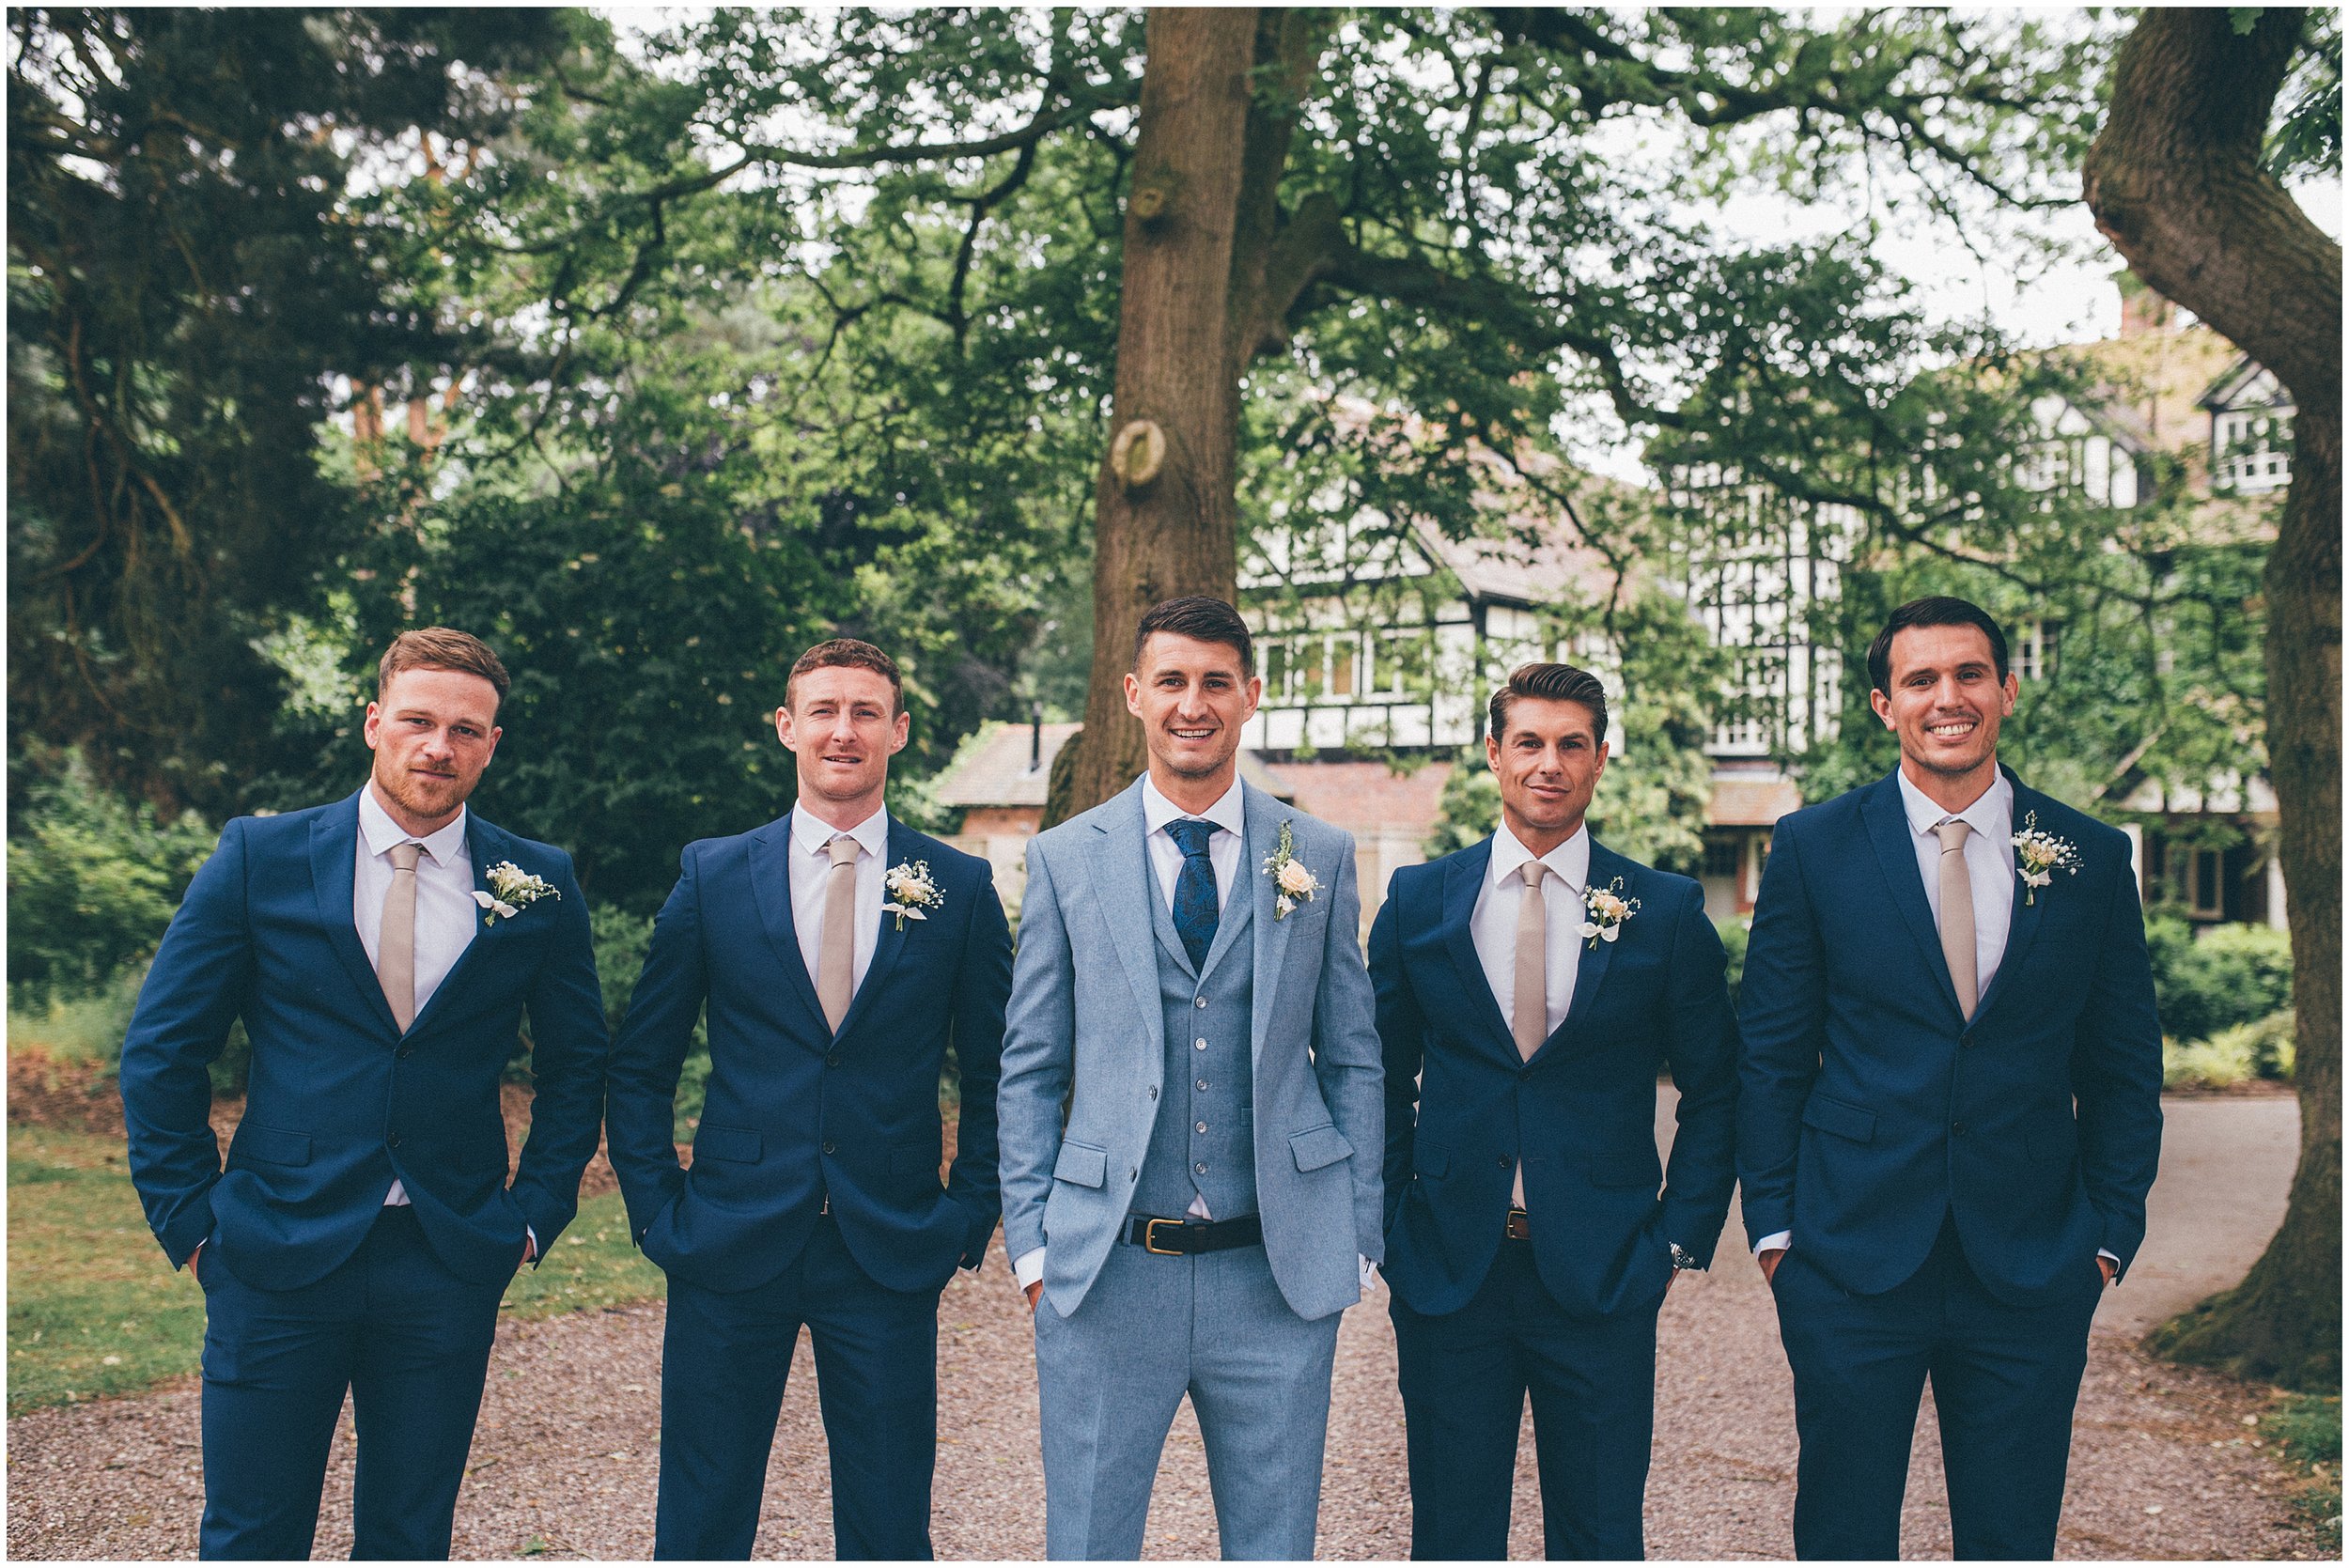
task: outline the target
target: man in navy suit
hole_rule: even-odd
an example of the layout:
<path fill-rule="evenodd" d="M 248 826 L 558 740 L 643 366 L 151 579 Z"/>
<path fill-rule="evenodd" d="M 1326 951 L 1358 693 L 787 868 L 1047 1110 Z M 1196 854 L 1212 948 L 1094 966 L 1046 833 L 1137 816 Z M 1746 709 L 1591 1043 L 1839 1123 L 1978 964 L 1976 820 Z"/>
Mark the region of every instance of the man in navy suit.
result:
<path fill-rule="evenodd" d="M 1933 1381 L 1957 1559 L 2047 1559 L 2054 1549 L 2089 1324 L 2103 1289 L 2119 1281 L 2141 1242 L 2160 1140 L 2160 1033 L 2129 846 L 2123 834 L 2026 786 L 1996 759 L 1999 725 L 2016 702 L 2003 633 L 1981 608 L 1943 597 L 1901 605 L 1868 651 L 1872 706 L 1900 744 L 1893 775 L 1781 820 L 1761 888 L 1740 992 L 1744 1049 L 1737 1147 L 1747 1230 L 1773 1290 L 1795 1385 L 1800 1452 L 1794 1543 L 1802 1558 L 1894 1559 L 1908 1456 L 1922 1385 Z"/>
<path fill-rule="evenodd" d="M 1678 1270 L 1707 1266 L 1733 1189 L 1736 1055 L 1722 948 L 1695 881 L 1641 865 L 1597 845 L 1583 821 L 1607 759 L 1607 697 L 1597 677 L 1566 664 L 1532 663 L 1517 670 L 1491 700 L 1486 755 L 1500 783 L 1502 827 L 1487 841 L 1395 875 L 1369 939 L 1387 1087 L 1387 1263 L 1407 1426 L 1414 1559 L 1505 1558 L 1518 1431 L 1531 1392 L 1548 1558 L 1637 1559 L 1643 1555 L 1642 1503 L 1651 1447 L 1657 1310 Z M 1680 1094 L 1669 1172 L 1658 1160 L 1654 1133 L 1658 1075 L 1669 1068 Z"/>
<path fill-rule="evenodd" d="M 898 668 L 879 648 L 846 638 L 817 644 L 792 666 L 776 728 L 797 758 L 799 802 L 786 816 L 742 835 L 688 845 L 613 1053 L 609 1151 L 642 1250 L 669 1275 L 655 1555 L 663 1559 L 747 1559 L 754 1545 L 772 1436 L 799 1330 L 809 1327 L 832 1467 L 836 1558 L 926 1559 L 936 1435 L 936 1317 L 940 1294 L 957 1267 L 977 1267 L 999 1216 L 995 1094 L 1011 967 L 1010 934 L 986 862 L 889 819 L 883 804 L 888 761 L 909 739 Z M 671 1132 L 676 1088 L 696 1020 L 707 1003 L 710 1069 L 690 1171 L 680 1168 Z M 941 1188 L 941 1072 L 950 1048 L 960 1077 L 957 1157 Z"/>
<path fill-rule="evenodd" d="M 202 1368 L 203 1557 L 285 1560 L 310 1554 L 330 1442 L 348 1389 L 357 1426 L 354 1557 L 444 1559 L 503 1292 L 519 1263 L 549 1248 L 575 1213 L 581 1172 L 597 1148 L 607 1039 L 585 908 L 566 853 L 493 829 L 465 808 L 494 751 L 507 675 L 493 652 L 466 633 L 437 628 L 401 634 L 385 653 L 363 732 L 375 755 L 369 783 L 339 804 L 230 821 L 173 920 L 139 995 L 119 1068 L 132 1175 L 152 1228 L 174 1265 L 193 1267 L 208 1300 Z M 224 1169 L 210 1121 L 210 1064 L 241 1017 L 252 1043 L 247 1103 Z M 528 1009 L 536 1091 L 530 1132 L 511 1188 L 498 1085 Z"/>

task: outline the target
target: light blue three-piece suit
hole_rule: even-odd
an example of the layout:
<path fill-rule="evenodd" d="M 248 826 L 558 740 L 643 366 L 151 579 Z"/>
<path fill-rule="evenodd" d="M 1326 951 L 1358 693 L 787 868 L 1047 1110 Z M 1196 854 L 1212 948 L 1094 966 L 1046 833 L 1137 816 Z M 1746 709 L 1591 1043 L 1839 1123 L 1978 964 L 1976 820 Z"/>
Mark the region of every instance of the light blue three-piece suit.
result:
<path fill-rule="evenodd" d="M 1050 1558 L 1138 1558 L 1163 1439 L 1186 1393 L 1200 1421 L 1225 1558 L 1312 1558 L 1339 1313 L 1361 1296 L 1361 1258 L 1381 1257 L 1382 1063 L 1360 941 L 1351 837 L 1247 787 L 1237 887 L 1225 888 L 1212 947 L 1194 969 L 1150 862 L 1142 784 L 1032 841 L 998 1103 L 1006 1256 L 1046 1250 L 1035 1328 Z M 1133 1215 L 1181 1218 L 1198 1203 L 1218 1221 L 1260 1215 L 1263 1244 L 1182 1256 L 1160 1255 L 1127 1239 Z M 1284 825 L 1319 890 L 1281 916 L 1267 864 Z"/>

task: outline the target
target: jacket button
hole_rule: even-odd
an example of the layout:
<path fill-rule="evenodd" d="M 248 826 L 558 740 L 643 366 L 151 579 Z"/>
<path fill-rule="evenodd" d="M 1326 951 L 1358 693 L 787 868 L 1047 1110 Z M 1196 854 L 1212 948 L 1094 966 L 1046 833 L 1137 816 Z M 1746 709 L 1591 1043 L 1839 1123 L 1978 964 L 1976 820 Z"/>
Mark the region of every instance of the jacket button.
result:
<path fill-rule="evenodd" d="M 1961 1034 L 1960 1044 L 1962 1048 L 1971 1048 L 1975 1043 L 1970 1032 Z"/>
<path fill-rule="evenodd" d="M 1208 1004 L 1207 999 L 1203 996 L 1195 998 L 1194 1004 L 1196 1008 L 1205 1009 Z"/>
<path fill-rule="evenodd" d="M 1130 1181 L 1138 1179 L 1138 1168 L 1129 1168 L 1128 1179 Z"/>
<path fill-rule="evenodd" d="M 821 1153 L 827 1156 L 832 1156 L 837 1151 L 833 1141 L 826 1140 L 821 1143 Z"/>
<path fill-rule="evenodd" d="M 827 1067 L 837 1068 L 840 1064 L 841 1059 L 837 1051 L 827 1054 L 825 1061 Z"/>
<path fill-rule="evenodd" d="M 1159 1091 L 1158 1086 L 1153 1085 L 1148 1088 L 1148 1097 L 1155 1100 L 1159 1096 Z"/>
<path fill-rule="evenodd" d="M 402 1045 L 396 1050 L 396 1057 L 402 1060 L 412 1057 L 415 1048 L 411 1045 Z"/>
<path fill-rule="evenodd" d="M 402 1140 L 399 1134 L 394 1133 L 388 1136 L 386 1141 L 387 1147 L 397 1149 L 401 1145 Z"/>
<path fill-rule="evenodd" d="M 1510 1168 L 1513 1163 L 1512 1157 L 1505 1155 L 1498 1157 L 1497 1163 L 1500 1168 L 1504 1169 Z"/>
<path fill-rule="evenodd" d="M 1952 1122 L 1950 1132 L 1954 1136 L 1962 1136 L 1966 1131 L 1966 1125 L 1962 1122 Z"/>

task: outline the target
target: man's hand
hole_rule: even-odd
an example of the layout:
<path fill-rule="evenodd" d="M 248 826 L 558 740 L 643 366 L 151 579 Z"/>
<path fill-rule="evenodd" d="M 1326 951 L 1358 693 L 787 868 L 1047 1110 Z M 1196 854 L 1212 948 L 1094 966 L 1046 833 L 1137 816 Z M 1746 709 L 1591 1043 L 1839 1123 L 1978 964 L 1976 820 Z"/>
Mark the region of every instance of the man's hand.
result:
<path fill-rule="evenodd" d="M 2098 1265 L 2103 1276 L 2104 1284 L 2108 1287 L 2112 1285 L 2117 1276 L 2118 1265 L 2112 1259 L 2100 1253 L 2096 1260 Z"/>
<path fill-rule="evenodd" d="M 533 1239 L 526 1234 L 521 1247 L 521 1265 L 527 1265 L 532 1262 L 536 1252 L 535 1245 Z"/>
<path fill-rule="evenodd" d="M 1764 1250 L 1758 1256 L 1757 1260 L 1766 1282 L 1774 1282 L 1775 1270 L 1784 1256 L 1787 1249 L 1778 1248 Z"/>
<path fill-rule="evenodd" d="M 200 1284 L 200 1259 L 209 1242 L 199 1242 L 198 1246 L 190 1255 L 187 1265 L 192 1278 Z"/>
<path fill-rule="evenodd" d="M 1033 1316 L 1041 1292 L 1041 1280 L 1025 1286 L 1024 1294 L 1028 1307 Z"/>

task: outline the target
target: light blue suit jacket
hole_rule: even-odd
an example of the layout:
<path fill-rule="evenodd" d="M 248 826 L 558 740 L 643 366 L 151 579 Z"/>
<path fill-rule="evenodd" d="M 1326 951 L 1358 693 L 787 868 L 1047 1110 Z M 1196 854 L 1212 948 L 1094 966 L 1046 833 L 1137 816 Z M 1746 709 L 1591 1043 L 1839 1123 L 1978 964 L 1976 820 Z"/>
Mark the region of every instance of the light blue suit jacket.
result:
<path fill-rule="evenodd" d="M 1005 1250 L 1012 1259 L 1047 1246 L 1044 1291 L 1063 1317 L 1076 1312 L 1125 1224 L 1163 1091 L 1164 1027 L 1148 900 L 1162 896 L 1150 868 L 1140 784 L 1032 840 L 998 1096 Z M 1290 1309 L 1310 1321 L 1342 1310 L 1361 1296 L 1357 1254 L 1377 1261 L 1382 1255 L 1382 1065 L 1371 988 L 1361 951 L 1352 836 L 1244 785 L 1243 885 L 1231 898 L 1253 897 L 1252 1057 L 1255 1179 L 1268 1265 Z M 1287 822 L 1295 858 L 1317 877 L 1322 892 L 1278 919 L 1273 884 L 1263 868 Z"/>

